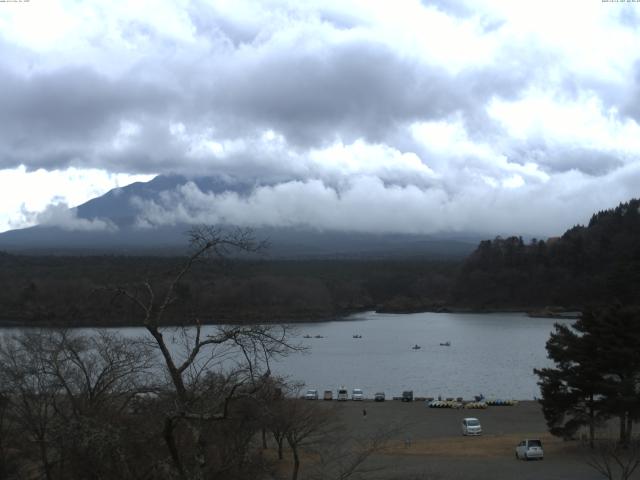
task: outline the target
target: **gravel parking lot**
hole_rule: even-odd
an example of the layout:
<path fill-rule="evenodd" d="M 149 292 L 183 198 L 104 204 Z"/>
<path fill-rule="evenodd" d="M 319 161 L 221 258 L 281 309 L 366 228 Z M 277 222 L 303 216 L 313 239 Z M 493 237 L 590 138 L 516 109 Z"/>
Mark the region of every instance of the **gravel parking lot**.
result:
<path fill-rule="evenodd" d="M 497 479 L 595 480 L 603 478 L 585 463 L 585 453 L 576 442 L 564 442 L 546 433 L 546 425 L 539 405 L 533 401 L 522 402 L 515 406 L 493 407 L 484 410 L 460 409 L 435 409 L 426 407 L 424 402 L 403 403 L 399 401 L 373 402 L 320 402 L 330 408 L 335 408 L 347 428 L 360 434 L 371 434 L 384 429 L 394 431 L 384 452 L 371 457 L 368 465 L 384 467 L 384 474 L 374 478 L 405 479 Z M 527 462 L 515 459 L 515 445 L 524 438 L 541 438 L 545 452 L 545 460 Z M 465 417 L 477 417 L 483 426 L 483 435 L 478 437 L 462 437 L 460 422 Z"/>

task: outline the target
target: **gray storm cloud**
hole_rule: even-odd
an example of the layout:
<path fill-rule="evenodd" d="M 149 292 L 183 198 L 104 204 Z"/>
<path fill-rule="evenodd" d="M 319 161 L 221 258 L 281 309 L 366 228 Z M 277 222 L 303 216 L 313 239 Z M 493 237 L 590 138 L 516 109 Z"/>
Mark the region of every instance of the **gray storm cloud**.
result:
<path fill-rule="evenodd" d="M 198 221 L 269 225 L 310 225 L 318 228 L 405 232 L 472 231 L 556 234 L 595 211 L 639 194 L 634 184 L 640 159 L 640 96 L 640 49 L 627 48 L 640 44 L 637 14 L 622 5 L 619 11 L 599 10 L 590 20 L 598 29 L 591 36 L 611 36 L 626 48 L 607 51 L 579 46 L 590 32 L 564 31 L 557 19 L 517 17 L 517 13 L 489 1 L 476 4 L 465 0 L 403 1 L 392 9 L 384 3 L 325 2 L 297 4 L 273 0 L 268 2 L 161 4 L 146 16 L 132 17 L 127 9 L 106 9 L 89 1 L 87 8 L 97 15 L 83 17 L 75 3 L 61 3 L 88 26 L 57 46 L 35 47 L 17 40 L 20 34 L 0 33 L 0 168 L 46 169 L 99 168 L 109 172 L 232 176 L 257 187 L 250 195 L 225 194 L 213 196 L 191 185 L 166 194 L 162 202 L 138 201 L 140 225 Z M 95 228 L 61 216 L 51 207 L 39 220 L 83 228 Z"/>

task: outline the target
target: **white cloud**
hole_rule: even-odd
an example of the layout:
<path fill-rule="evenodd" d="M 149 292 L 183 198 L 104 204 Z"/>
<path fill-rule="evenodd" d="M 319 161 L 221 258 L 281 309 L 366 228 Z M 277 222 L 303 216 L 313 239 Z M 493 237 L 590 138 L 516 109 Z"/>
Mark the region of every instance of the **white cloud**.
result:
<path fill-rule="evenodd" d="M 87 170 L 71 168 L 60 171 L 48 171 L 42 170 L 28 171 L 22 166 L 14 169 L 0 170 L 0 204 L 3 208 L 0 212 L 0 231 L 30 226 L 44 219 L 54 220 L 61 215 L 59 204 L 76 206 L 104 193 L 113 188 L 125 186 L 136 181 L 148 181 L 151 176 L 143 175 L 115 174 L 97 170 Z M 42 217 L 37 216 L 41 212 L 45 212 L 48 207 L 54 208 Z M 51 212 L 57 214 L 52 217 Z"/>
<path fill-rule="evenodd" d="M 525 93 L 522 98 L 512 101 L 494 99 L 488 106 L 488 114 L 500 123 L 511 138 L 516 140 L 541 139 L 548 143 L 571 145 L 579 145 L 584 149 L 607 150 L 616 151 L 624 156 L 628 155 L 635 159 L 640 159 L 640 126 L 635 120 L 621 117 L 620 113 L 615 107 L 605 108 L 602 101 L 593 93 L 583 93 L 577 99 L 555 98 L 547 92 L 535 91 Z"/>
<path fill-rule="evenodd" d="M 346 181 L 355 176 L 374 176 L 384 181 L 392 183 L 413 183 L 421 185 L 432 183 L 437 176 L 431 168 L 414 152 L 402 152 L 387 145 L 369 144 L 360 139 L 349 145 L 339 142 L 322 149 L 312 149 L 308 154 L 309 170 L 317 176 L 326 180 L 331 180 L 335 183 L 339 183 L 341 179 Z"/>
<path fill-rule="evenodd" d="M 553 0 L 541 0 L 534 2 L 515 2 L 508 0 L 464 0 L 467 5 L 492 20 L 503 22 L 501 27 L 504 45 L 509 41 L 514 42 L 522 49 L 524 42 L 528 42 L 530 48 L 536 48 L 558 58 L 557 68 L 580 75 L 587 75 L 621 84 L 627 83 L 633 70 L 633 64 L 640 49 L 640 36 L 635 28 L 621 28 L 620 17 L 629 9 L 636 9 L 636 5 L 624 5 L 599 1 L 567 0 L 560 2 Z"/>
<path fill-rule="evenodd" d="M 537 184 L 547 182 L 550 178 L 537 163 L 530 161 L 510 161 L 507 156 L 500 141 L 493 139 L 478 142 L 470 138 L 461 118 L 450 118 L 442 121 L 416 122 L 410 126 L 412 137 L 421 147 L 424 157 L 434 165 L 440 177 L 456 191 L 463 189 L 464 185 L 457 185 L 463 178 L 475 184 L 483 182 L 496 188 L 500 186 L 512 188 L 529 183 Z"/>
<path fill-rule="evenodd" d="M 473 232 L 489 235 L 531 234 L 552 236 L 561 234 L 571 225 L 587 222 L 593 212 L 605 205 L 613 205 L 632 196 L 640 179 L 640 166 L 631 166 L 601 178 L 595 178 L 576 171 L 558 174 L 545 183 L 529 184 L 518 174 L 504 179 L 501 185 L 488 182 L 476 183 L 452 192 L 444 185 L 422 189 L 415 186 L 385 185 L 377 176 L 356 176 L 340 188 L 328 185 L 319 180 L 293 181 L 257 188 L 248 196 L 229 192 L 218 194 L 203 192 L 191 182 L 162 196 L 159 201 L 137 199 L 135 205 L 139 212 L 139 226 L 145 228 L 162 225 L 191 224 L 233 224 L 245 226 L 303 226 L 321 230 L 340 230 L 360 232 L 400 232 L 404 233 Z"/>
<path fill-rule="evenodd" d="M 440 65 L 454 75 L 462 70 L 493 63 L 499 44 L 494 36 L 483 32 L 481 18 L 477 16 L 462 19 L 451 16 L 432 6 L 428 6 L 418 0 L 408 0 L 399 2 L 377 1 L 362 1 L 350 2 L 355 15 L 368 20 L 362 28 L 370 38 L 382 42 L 399 51 L 404 55 L 420 61 Z"/>
<path fill-rule="evenodd" d="M 79 231 L 108 231 L 113 232 L 117 231 L 118 227 L 109 220 L 99 219 L 89 219 L 78 218 L 76 209 L 70 209 L 66 203 L 49 204 L 44 211 L 40 212 L 35 215 L 35 222 L 39 225 L 53 227 L 58 227 L 64 230 Z"/>

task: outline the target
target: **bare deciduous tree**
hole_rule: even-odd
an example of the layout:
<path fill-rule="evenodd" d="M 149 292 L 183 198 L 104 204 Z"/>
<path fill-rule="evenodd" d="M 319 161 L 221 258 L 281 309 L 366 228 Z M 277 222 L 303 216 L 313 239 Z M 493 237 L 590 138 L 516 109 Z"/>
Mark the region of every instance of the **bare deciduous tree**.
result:
<path fill-rule="evenodd" d="M 43 476 L 48 480 L 53 479 L 53 464 L 56 459 L 56 453 L 52 447 L 55 443 L 54 431 L 58 420 L 55 414 L 59 386 L 57 381 L 45 372 L 45 367 L 42 362 L 42 356 L 38 355 L 43 338 L 37 333 L 28 333 L 16 338 L 5 338 L 0 349 L 0 381 L 7 395 L 10 411 L 10 421 L 16 425 L 27 441 L 37 446 L 38 457 L 36 461 L 40 463 Z M 26 450 L 25 454 L 30 457 L 30 452 Z"/>
<path fill-rule="evenodd" d="M 9 399 L 6 392 L 1 392 L 0 395 L 0 478 L 8 478 L 14 467 L 14 463 L 8 451 L 8 442 L 11 435 L 9 426 L 7 421 L 7 417 L 9 412 Z"/>
<path fill-rule="evenodd" d="M 174 393 L 174 405 L 165 414 L 163 436 L 175 468 L 181 478 L 202 477 L 210 470 L 206 423 L 226 419 L 229 413 L 229 405 L 232 400 L 256 396 L 271 374 L 270 361 L 274 356 L 284 355 L 297 348 L 287 342 L 287 327 L 270 325 L 227 325 L 212 327 L 205 332 L 199 317 L 190 318 L 179 330 L 163 327 L 165 315 L 178 300 L 182 281 L 197 263 L 209 257 L 220 260 L 236 252 L 253 253 L 263 249 L 265 244 L 256 242 L 250 230 L 238 229 L 229 233 L 219 228 L 204 226 L 193 229 L 190 233 L 192 252 L 163 288 L 159 288 L 147 280 L 138 285 L 120 286 L 115 289 L 118 296 L 124 297 L 137 307 L 141 315 L 140 322 L 152 337 L 155 347 L 159 350 Z M 183 436 L 190 432 L 192 449 L 180 449 L 176 431 L 180 424 L 186 426 Z M 210 373 L 215 368 L 219 371 L 213 383 Z M 168 338 L 170 332 L 174 338 Z M 177 336 L 178 342 L 172 341 Z"/>
<path fill-rule="evenodd" d="M 153 363 L 152 353 L 148 347 L 137 339 L 130 339 L 100 329 L 88 337 L 64 330 L 52 330 L 41 340 L 39 353 L 45 373 L 56 379 L 60 389 L 66 394 L 63 401 L 71 407 L 68 414 L 73 416 L 90 415 L 95 412 L 102 412 L 109 407 L 123 409 L 134 394 L 149 387 L 149 376 Z M 60 413 L 67 414 L 65 410 L 60 409 Z"/>
<path fill-rule="evenodd" d="M 286 398 L 274 403 L 270 416 L 270 428 L 278 447 L 278 457 L 282 460 L 283 439 L 288 443 L 293 459 L 292 480 L 297 480 L 301 462 L 301 449 L 307 449 L 319 443 L 324 439 L 335 423 L 335 415 L 333 411 L 319 406 L 312 402 L 300 399 L 297 395 L 292 398 Z"/>
<path fill-rule="evenodd" d="M 126 439 L 125 428 L 120 413 L 141 382 L 150 364 L 150 357 L 146 349 L 134 341 L 117 335 L 100 332 L 88 336 L 62 330 L 38 330 L 4 338 L 0 350 L 0 381 L 6 394 L 8 422 L 14 427 L 13 449 L 26 459 L 31 458 L 34 443 L 38 453 L 37 462 L 44 478 L 80 478 L 90 472 L 126 478 L 136 478 L 131 471 L 132 460 L 125 451 Z M 34 460 L 23 460 L 23 465 L 34 464 Z"/>

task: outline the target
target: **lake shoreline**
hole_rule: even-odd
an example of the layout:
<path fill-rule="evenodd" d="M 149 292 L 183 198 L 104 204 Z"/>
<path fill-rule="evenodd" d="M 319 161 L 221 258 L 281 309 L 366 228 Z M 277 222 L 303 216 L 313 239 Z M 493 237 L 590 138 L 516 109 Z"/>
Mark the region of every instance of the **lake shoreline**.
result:
<path fill-rule="evenodd" d="M 219 315 L 214 319 L 200 320 L 201 325 L 213 326 L 218 325 L 287 324 L 323 323 L 349 320 L 353 320 L 352 316 L 369 313 L 398 315 L 432 313 L 471 314 L 525 314 L 531 318 L 578 319 L 580 314 L 574 309 L 565 309 L 556 307 L 552 309 L 548 307 L 538 308 L 525 307 L 515 308 L 481 308 L 446 306 L 436 306 L 424 309 L 389 309 L 384 306 L 372 307 L 355 310 L 345 310 L 332 315 L 286 316 L 282 316 L 276 320 L 267 320 L 257 317 L 252 318 L 248 315 L 233 316 L 228 313 Z M 143 327 L 142 322 L 120 321 L 71 321 L 19 319 L 0 319 L 0 328 L 67 328 L 71 329 L 82 328 L 120 328 Z M 195 326 L 195 322 L 184 323 L 172 322 L 161 323 L 162 327 L 170 328 Z"/>

